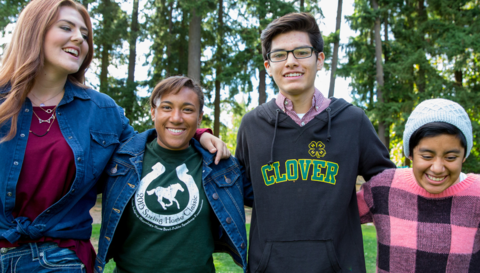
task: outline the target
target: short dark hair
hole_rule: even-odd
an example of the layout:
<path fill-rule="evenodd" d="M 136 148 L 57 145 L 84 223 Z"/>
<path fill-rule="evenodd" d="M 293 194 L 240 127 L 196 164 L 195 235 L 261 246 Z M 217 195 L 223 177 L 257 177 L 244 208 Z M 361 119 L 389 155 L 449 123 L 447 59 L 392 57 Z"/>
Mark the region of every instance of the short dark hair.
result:
<path fill-rule="evenodd" d="M 423 138 L 433 137 L 444 134 L 456 136 L 460 141 L 462 147 L 466 150 L 467 144 L 466 139 L 462 132 L 455 126 L 449 123 L 443 122 L 432 122 L 426 124 L 422 126 L 414 132 L 410 138 L 409 145 L 409 153 L 413 158 L 413 150 Z M 465 158 L 466 153 L 464 153 Z"/>
<path fill-rule="evenodd" d="M 305 32 L 308 34 L 312 47 L 315 49 L 316 53 L 323 52 L 324 42 L 318 25 L 314 17 L 309 13 L 290 13 L 274 20 L 263 30 L 261 34 L 262 52 L 263 57 L 266 62 L 268 60 L 267 55 L 270 52 L 273 38 L 279 34 L 286 33 L 292 31 L 300 31 Z"/>
<path fill-rule="evenodd" d="M 177 94 L 184 86 L 192 90 L 197 94 L 199 102 L 199 113 L 202 113 L 204 104 L 204 97 L 203 92 L 200 86 L 190 78 L 183 76 L 172 76 L 161 81 L 157 84 L 152 92 L 150 99 L 150 105 L 152 109 L 157 108 L 156 101 L 162 96 L 171 93 Z"/>

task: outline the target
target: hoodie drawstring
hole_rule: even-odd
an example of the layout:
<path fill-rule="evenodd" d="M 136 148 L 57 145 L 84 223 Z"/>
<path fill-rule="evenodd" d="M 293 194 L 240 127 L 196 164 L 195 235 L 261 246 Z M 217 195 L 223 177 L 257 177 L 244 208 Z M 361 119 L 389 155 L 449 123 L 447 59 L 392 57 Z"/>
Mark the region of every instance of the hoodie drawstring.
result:
<path fill-rule="evenodd" d="M 328 118 L 328 122 L 327 137 L 327 142 L 329 142 L 331 138 L 330 130 L 331 120 L 331 108 L 329 107 L 326 108 Z"/>
<path fill-rule="evenodd" d="M 278 117 L 281 110 L 280 109 L 276 109 L 276 113 L 275 126 L 273 138 L 271 148 L 271 158 L 269 162 L 267 164 L 271 165 L 272 163 L 273 165 L 273 158 L 274 144 L 276 136 L 276 134 L 278 123 Z"/>

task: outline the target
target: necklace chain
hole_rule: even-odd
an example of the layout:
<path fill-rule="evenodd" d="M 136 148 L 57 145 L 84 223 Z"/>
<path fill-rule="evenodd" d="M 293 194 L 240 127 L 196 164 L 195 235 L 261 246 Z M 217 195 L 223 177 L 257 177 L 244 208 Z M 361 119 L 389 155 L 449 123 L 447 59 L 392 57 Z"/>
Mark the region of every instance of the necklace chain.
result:
<path fill-rule="evenodd" d="M 50 123 L 50 125 L 45 133 L 41 135 L 36 134 L 36 133 L 31 130 L 28 131 L 38 137 L 42 137 L 46 135 L 50 130 L 52 126 L 56 119 L 55 115 L 55 111 L 52 115 L 48 120 L 41 120 L 35 112 L 33 109 L 34 114 L 36 115 L 39 120 L 40 123 L 45 122 L 46 122 Z M 53 119 L 51 123 L 50 121 L 52 119 Z"/>
<path fill-rule="evenodd" d="M 54 113 L 50 116 L 51 117 L 45 120 L 41 119 L 35 112 L 34 109 L 33 112 L 38 119 L 40 124 L 44 122 L 51 123 L 52 118 L 54 121 L 55 117 L 55 113 Z M 51 111 L 46 113 L 53 113 L 57 106 L 56 106 L 52 109 L 46 109 Z"/>
<path fill-rule="evenodd" d="M 48 113 L 51 113 L 52 111 L 49 109 L 45 110 L 41 107 L 44 106 L 45 106 L 45 102 L 47 102 L 55 98 L 63 92 L 64 90 L 62 89 L 61 91 L 54 96 L 48 99 L 43 101 L 39 98 L 32 92 L 30 93 L 40 102 L 39 106 L 42 110 Z M 50 110 L 50 112 L 48 111 Z"/>
<path fill-rule="evenodd" d="M 37 134 L 31 130 L 28 131 L 38 137 L 42 137 L 46 135 L 50 130 L 52 126 L 56 119 L 55 109 L 58 107 L 58 103 L 53 109 L 46 109 L 48 110 L 43 109 L 40 105 L 40 108 L 44 111 L 49 114 L 52 113 L 52 114 L 49 119 L 43 120 L 41 119 L 33 109 L 32 110 L 34 114 L 38 119 L 40 124 L 44 122 L 48 122 L 50 124 L 47 130 L 44 134 L 41 135 Z M 53 96 L 52 98 L 48 100 L 50 100 L 54 98 Z M 38 99 L 33 93 L 32 94 Z M 55 97 L 59 95 L 57 94 L 57 95 Z"/>

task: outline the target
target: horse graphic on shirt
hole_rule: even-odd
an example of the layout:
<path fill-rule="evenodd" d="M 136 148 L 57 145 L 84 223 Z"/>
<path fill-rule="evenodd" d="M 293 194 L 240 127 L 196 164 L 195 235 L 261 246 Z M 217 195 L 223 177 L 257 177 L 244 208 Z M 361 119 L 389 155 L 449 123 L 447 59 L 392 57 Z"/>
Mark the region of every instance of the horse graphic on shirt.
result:
<path fill-rule="evenodd" d="M 177 191 L 185 192 L 184 191 L 184 190 L 180 184 L 181 183 L 176 183 L 171 185 L 166 188 L 159 186 L 147 192 L 148 195 L 156 194 L 158 198 L 157 200 L 163 208 L 165 210 L 175 202 L 177 204 L 177 208 L 180 209 L 179 203 L 175 198 Z M 164 198 L 170 201 L 170 204 L 165 204 L 163 201 Z"/>

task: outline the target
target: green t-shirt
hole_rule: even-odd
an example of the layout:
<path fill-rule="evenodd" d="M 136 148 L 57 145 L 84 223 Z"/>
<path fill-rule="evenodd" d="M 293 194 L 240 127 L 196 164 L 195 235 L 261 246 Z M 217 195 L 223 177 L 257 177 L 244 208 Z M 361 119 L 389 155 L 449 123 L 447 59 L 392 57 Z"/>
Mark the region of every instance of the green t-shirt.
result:
<path fill-rule="evenodd" d="M 156 139 L 146 145 L 146 151 L 144 157 L 142 179 L 134 195 L 127 205 L 117 228 L 113 245 L 117 250 L 114 256 L 118 272 L 170 272 L 174 273 L 201 272 L 215 272 L 212 255 L 214 248 L 214 244 L 212 232 L 212 223 L 214 215 L 205 196 L 202 183 L 202 156 L 191 146 L 185 150 L 177 151 L 168 150 L 159 146 Z"/>

